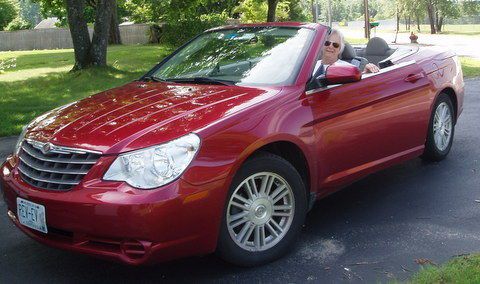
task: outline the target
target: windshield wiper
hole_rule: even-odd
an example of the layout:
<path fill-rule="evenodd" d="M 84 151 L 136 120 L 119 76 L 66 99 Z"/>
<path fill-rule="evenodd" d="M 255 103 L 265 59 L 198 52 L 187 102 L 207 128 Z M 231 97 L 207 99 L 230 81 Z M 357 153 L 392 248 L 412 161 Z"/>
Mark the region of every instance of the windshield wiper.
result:
<path fill-rule="evenodd" d="M 190 78 L 169 78 L 164 80 L 166 81 L 182 83 L 190 83 L 207 84 L 228 85 L 233 85 L 237 82 L 229 80 L 227 80 L 215 79 L 210 77 L 194 77 Z"/>
<path fill-rule="evenodd" d="M 143 81 L 150 82 L 164 82 L 166 81 L 162 79 L 154 76 L 152 74 L 151 76 L 147 76 L 143 77 Z"/>

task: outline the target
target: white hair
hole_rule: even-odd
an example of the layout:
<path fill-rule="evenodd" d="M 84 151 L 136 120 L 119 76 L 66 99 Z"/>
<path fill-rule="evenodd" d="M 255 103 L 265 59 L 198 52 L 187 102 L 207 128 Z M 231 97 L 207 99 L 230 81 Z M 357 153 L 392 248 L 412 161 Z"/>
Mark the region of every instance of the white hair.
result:
<path fill-rule="evenodd" d="M 338 30 L 336 29 L 331 29 L 331 31 L 329 37 L 334 34 L 338 35 L 338 36 L 340 39 L 340 50 L 339 57 L 342 54 L 345 47 L 344 38 L 343 34 Z"/>

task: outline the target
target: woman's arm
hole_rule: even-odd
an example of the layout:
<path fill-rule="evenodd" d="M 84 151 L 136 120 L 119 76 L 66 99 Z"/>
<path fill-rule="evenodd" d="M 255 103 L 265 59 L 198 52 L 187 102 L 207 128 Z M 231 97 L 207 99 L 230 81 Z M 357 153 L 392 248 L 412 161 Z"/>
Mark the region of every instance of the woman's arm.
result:
<path fill-rule="evenodd" d="M 380 70 L 375 64 L 369 63 L 367 64 L 366 64 L 364 69 L 363 72 L 364 73 L 376 73 L 380 71 Z"/>

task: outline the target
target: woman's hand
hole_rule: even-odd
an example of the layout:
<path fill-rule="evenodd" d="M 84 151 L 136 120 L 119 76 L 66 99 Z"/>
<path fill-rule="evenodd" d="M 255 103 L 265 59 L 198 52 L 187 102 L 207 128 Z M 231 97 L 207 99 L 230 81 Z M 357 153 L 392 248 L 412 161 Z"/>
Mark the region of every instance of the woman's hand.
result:
<path fill-rule="evenodd" d="M 369 63 L 367 64 L 366 64 L 364 69 L 364 73 L 376 73 L 380 71 L 380 70 L 375 64 Z"/>

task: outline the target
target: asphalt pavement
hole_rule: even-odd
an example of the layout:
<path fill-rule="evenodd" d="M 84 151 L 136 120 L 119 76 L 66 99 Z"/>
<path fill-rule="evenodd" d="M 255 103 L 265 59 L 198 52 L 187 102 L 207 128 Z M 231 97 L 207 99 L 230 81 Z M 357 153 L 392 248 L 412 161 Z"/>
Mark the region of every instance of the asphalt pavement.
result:
<path fill-rule="evenodd" d="M 213 256 L 195 257 L 149 267 L 130 267 L 44 246 L 32 240 L 17 230 L 7 217 L 5 202 L 0 202 L 0 283 L 31 282 L 35 283 L 92 282 L 156 282 L 160 281 L 183 282 L 288 282 L 301 283 L 306 281 L 327 283 L 336 282 L 387 282 L 393 279 L 406 280 L 421 267 L 415 260 L 427 259 L 435 263 L 442 263 L 455 256 L 480 250 L 480 156 L 480 78 L 466 80 L 466 93 L 464 111 L 457 125 L 453 147 L 447 159 L 439 163 L 426 163 L 416 159 L 372 175 L 317 203 L 308 216 L 305 226 L 294 250 L 283 258 L 271 264 L 253 268 L 240 268 L 225 263 Z M 2 161 L 13 148 L 16 138 L 0 138 L 0 157 Z"/>

